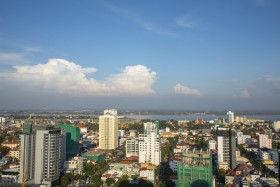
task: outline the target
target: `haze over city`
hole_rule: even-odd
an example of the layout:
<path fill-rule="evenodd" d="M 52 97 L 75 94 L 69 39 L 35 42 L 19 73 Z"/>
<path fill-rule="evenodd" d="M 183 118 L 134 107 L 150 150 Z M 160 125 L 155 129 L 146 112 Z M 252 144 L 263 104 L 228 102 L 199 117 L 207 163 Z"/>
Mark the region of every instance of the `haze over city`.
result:
<path fill-rule="evenodd" d="M 80 109 L 87 108 L 100 109 L 107 108 L 130 109 L 182 109 L 204 110 L 209 109 L 220 110 L 279 110 L 280 100 L 280 10 L 280 0 L 194 1 L 79 1 L 9 1 L 5 0 L 0 2 L 0 110 L 21 109 Z"/>

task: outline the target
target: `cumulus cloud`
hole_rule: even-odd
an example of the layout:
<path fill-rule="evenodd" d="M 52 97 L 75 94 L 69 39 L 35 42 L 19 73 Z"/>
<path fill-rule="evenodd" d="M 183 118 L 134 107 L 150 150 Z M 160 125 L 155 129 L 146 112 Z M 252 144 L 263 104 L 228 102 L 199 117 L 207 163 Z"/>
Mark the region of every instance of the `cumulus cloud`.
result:
<path fill-rule="evenodd" d="M 244 91 L 240 91 L 239 96 L 240 97 L 245 98 L 249 98 L 251 96 L 248 90 L 242 90 Z"/>
<path fill-rule="evenodd" d="M 96 72 L 97 68 L 84 68 L 79 65 L 64 59 L 49 59 L 48 63 L 44 64 L 39 64 L 31 66 L 14 66 L 15 71 L 10 73 L 1 73 L 0 75 L 5 81 L 9 81 L 19 86 L 29 87 L 33 89 L 42 89 L 46 91 L 58 92 L 63 94 L 80 95 L 106 96 L 129 95 L 148 95 L 156 93 L 151 88 L 156 78 L 156 73 L 142 65 L 130 66 L 125 67 L 119 74 L 110 75 L 102 81 L 97 80 L 93 78 L 87 78 L 87 74 Z"/>
<path fill-rule="evenodd" d="M 184 86 L 180 84 L 176 84 L 174 87 L 174 89 L 175 93 L 179 94 L 190 95 L 200 96 L 202 95 L 200 90 L 187 87 L 188 86 Z"/>

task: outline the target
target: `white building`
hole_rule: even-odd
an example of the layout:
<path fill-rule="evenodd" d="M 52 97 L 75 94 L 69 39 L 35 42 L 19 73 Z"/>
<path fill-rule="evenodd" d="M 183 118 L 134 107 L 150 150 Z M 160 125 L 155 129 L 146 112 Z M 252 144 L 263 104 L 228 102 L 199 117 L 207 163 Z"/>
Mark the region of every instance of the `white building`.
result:
<path fill-rule="evenodd" d="M 113 109 L 109 110 L 104 110 L 104 115 L 99 116 L 99 149 L 110 149 L 108 150 L 116 149 L 118 146 L 118 121 L 117 110 Z"/>
<path fill-rule="evenodd" d="M 84 163 L 85 159 L 81 157 L 75 157 L 70 160 L 64 162 L 64 170 L 67 172 L 65 173 L 81 174 L 83 173 L 84 165 Z"/>
<path fill-rule="evenodd" d="M 236 140 L 235 135 L 236 133 L 234 129 L 230 128 L 221 128 L 219 127 L 217 131 L 217 137 L 218 157 L 218 161 L 219 165 L 223 165 L 226 163 L 227 163 L 229 168 L 232 169 L 234 169 L 236 165 Z"/>
<path fill-rule="evenodd" d="M 87 133 L 87 127 L 80 127 L 80 133 L 82 134 Z"/>
<path fill-rule="evenodd" d="M 125 132 L 125 130 L 118 130 L 118 137 L 120 137 L 124 136 Z"/>
<path fill-rule="evenodd" d="M 230 124 L 234 123 L 234 112 L 229 111 L 227 112 L 228 118 L 228 123 Z"/>
<path fill-rule="evenodd" d="M 217 142 L 214 140 L 209 140 L 209 150 L 216 150 L 216 146 Z"/>
<path fill-rule="evenodd" d="M 272 124 L 273 129 L 277 132 L 279 132 L 280 126 L 280 121 L 274 121 L 273 126 Z"/>
<path fill-rule="evenodd" d="M 165 132 L 170 132 L 170 128 L 168 127 L 166 127 Z"/>
<path fill-rule="evenodd" d="M 140 134 L 139 137 L 139 163 L 151 163 L 155 165 L 159 165 L 161 161 L 161 152 L 160 141 L 160 137 L 158 133 L 159 124 L 158 123 L 154 123 L 148 122 L 149 123 L 144 123 L 144 130 L 145 134 Z"/>
<path fill-rule="evenodd" d="M 0 117 L 0 123 L 5 123 L 6 119 L 7 118 Z"/>
<path fill-rule="evenodd" d="M 12 168 L 14 169 L 10 169 L 2 170 L 1 172 L 2 176 L 1 174 L 1 183 L 4 184 L 13 184 L 17 183 L 19 175 L 19 168 Z"/>
<path fill-rule="evenodd" d="M 159 135 L 154 132 L 149 133 L 151 134 L 140 134 L 139 137 L 139 163 L 151 163 L 155 165 L 159 165 L 161 161 L 161 152 L 160 143 L 160 139 Z"/>
<path fill-rule="evenodd" d="M 157 121 L 155 122 L 150 122 L 144 123 L 144 134 L 149 134 L 151 132 L 157 132 L 155 133 L 159 134 L 159 122 Z"/>
<path fill-rule="evenodd" d="M 153 184 L 155 180 L 155 171 L 151 169 L 141 169 L 140 172 L 140 178 L 143 178 L 152 182 Z"/>
<path fill-rule="evenodd" d="M 267 148 L 272 149 L 272 140 L 273 139 L 269 138 L 269 136 L 264 134 L 260 134 L 259 137 L 259 148 Z"/>
<path fill-rule="evenodd" d="M 130 137 L 126 140 L 126 157 L 135 156 L 139 156 L 139 142 L 138 138 Z"/>
<path fill-rule="evenodd" d="M 242 134 L 238 134 L 237 137 L 237 143 L 238 145 L 246 143 L 247 144 L 251 144 L 251 136 L 249 135 L 243 135 L 243 132 Z"/>

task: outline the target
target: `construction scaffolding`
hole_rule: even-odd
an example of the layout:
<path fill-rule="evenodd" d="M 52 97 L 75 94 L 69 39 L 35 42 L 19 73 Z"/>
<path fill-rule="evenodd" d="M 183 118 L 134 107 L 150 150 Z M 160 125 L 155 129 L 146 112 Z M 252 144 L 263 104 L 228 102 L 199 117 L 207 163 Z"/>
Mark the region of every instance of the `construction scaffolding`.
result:
<path fill-rule="evenodd" d="M 193 151 L 188 153 L 184 153 L 181 164 L 179 164 L 177 168 L 178 180 L 178 187 L 212 187 L 212 158 L 212 154 L 209 152 L 203 152 L 201 151 L 197 152 Z"/>

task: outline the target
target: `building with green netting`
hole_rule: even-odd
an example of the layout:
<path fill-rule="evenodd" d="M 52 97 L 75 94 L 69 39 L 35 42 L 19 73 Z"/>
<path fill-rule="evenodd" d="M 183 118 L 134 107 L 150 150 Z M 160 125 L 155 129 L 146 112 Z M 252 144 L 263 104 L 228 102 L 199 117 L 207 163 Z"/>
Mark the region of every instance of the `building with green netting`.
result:
<path fill-rule="evenodd" d="M 76 155 L 80 153 L 80 146 L 79 142 L 80 136 L 80 129 L 77 127 L 71 124 L 59 124 L 58 127 L 65 130 L 66 132 L 66 157 L 68 158 Z"/>
<path fill-rule="evenodd" d="M 23 133 L 26 134 L 33 132 L 32 131 L 32 124 L 23 124 L 22 129 L 23 127 Z"/>
<path fill-rule="evenodd" d="M 212 180 L 213 176 L 212 171 L 212 154 L 209 152 L 188 152 L 183 155 L 182 162 L 178 165 L 177 169 L 178 179 L 178 187 L 212 187 Z"/>

